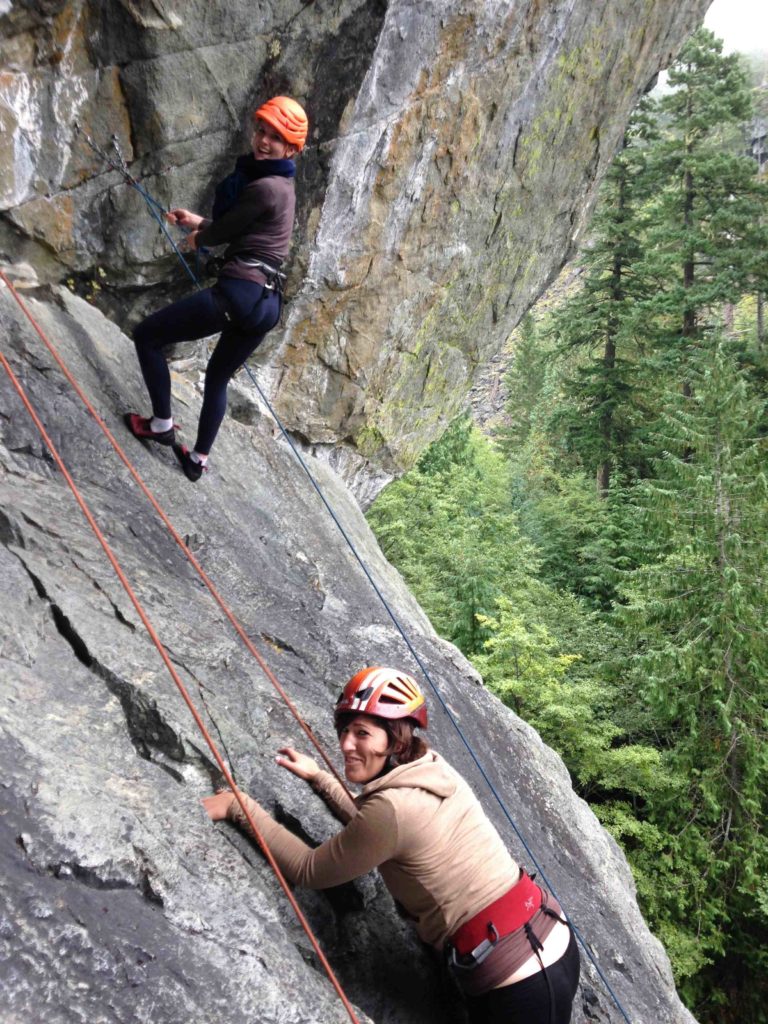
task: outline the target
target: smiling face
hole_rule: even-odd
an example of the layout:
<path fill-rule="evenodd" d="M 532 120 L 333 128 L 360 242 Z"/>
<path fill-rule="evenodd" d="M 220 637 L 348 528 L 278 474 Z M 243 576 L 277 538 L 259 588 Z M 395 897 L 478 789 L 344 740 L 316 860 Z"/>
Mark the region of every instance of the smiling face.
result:
<path fill-rule="evenodd" d="M 260 118 L 255 118 L 252 139 L 252 151 L 255 159 L 283 159 L 290 158 L 296 155 L 297 151 L 296 147 L 286 142 L 278 132 L 268 123 Z"/>
<path fill-rule="evenodd" d="M 346 723 L 339 733 L 340 748 L 344 758 L 344 769 L 347 780 L 353 783 L 363 784 L 375 778 L 385 767 L 389 753 L 390 741 L 388 734 L 371 716 L 358 715 Z"/>

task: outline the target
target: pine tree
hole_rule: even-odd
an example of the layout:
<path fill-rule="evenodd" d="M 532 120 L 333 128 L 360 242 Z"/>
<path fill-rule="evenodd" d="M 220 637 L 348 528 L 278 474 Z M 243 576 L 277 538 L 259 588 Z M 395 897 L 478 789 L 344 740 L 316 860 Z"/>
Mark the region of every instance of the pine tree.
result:
<path fill-rule="evenodd" d="M 527 441 L 531 431 L 533 413 L 539 402 L 546 375 L 547 358 L 550 354 L 543 345 L 536 322 L 532 314 L 528 313 L 522 319 L 514 335 L 515 341 L 512 364 L 504 376 L 504 384 L 506 392 L 506 425 L 496 432 L 495 437 L 501 451 L 512 453 Z"/>
<path fill-rule="evenodd" d="M 644 248 L 645 206 L 649 196 L 649 183 L 646 169 L 648 146 L 656 131 L 647 101 L 635 113 L 603 184 L 598 207 L 590 227 L 590 244 L 580 259 L 584 269 L 583 288 L 553 316 L 552 332 L 561 350 L 578 350 L 581 354 L 577 371 L 563 386 L 568 401 L 555 413 L 549 426 L 552 433 L 566 436 L 571 451 L 577 454 L 582 467 L 595 478 L 598 496 L 605 498 L 608 494 L 614 470 L 625 479 L 637 455 L 636 434 L 637 407 L 641 399 L 635 385 L 638 352 L 642 350 L 635 310 L 638 300 L 648 297 L 648 288 L 638 270 Z"/>
<path fill-rule="evenodd" d="M 694 346 L 707 342 L 709 330 L 720 325 L 722 307 L 764 287 L 768 273 L 765 257 L 768 239 L 762 216 L 766 201 L 766 191 L 757 178 L 755 164 L 733 140 L 733 130 L 751 117 L 751 97 L 747 76 L 737 55 L 722 55 L 722 44 L 709 30 L 701 29 L 688 41 L 668 73 L 671 90 L 657 103 L 663 129 L 649 166 L 655 199 L 649 211 L 650 218 L 643 272 L 656 286 L 641 310 L 660 359 L 653 363 L 653 374 L 676 372 L 681 386 L 686 387 L 685 362 Z"/>
<path fill-rule="evenodd" d="M 510 496 L 509 469 L 500 453 L 464 419 L 459 419 L 421 458 L 415 470 L 384 490 L 367 514 L 387 558 L 395 564 L 413 590 L 439 633 L 454 642 L 468 657 L 480 651 L 490 632 L 477 616 L 492 615 L 498 596 L 525 587 L 538 565 L 530 543 L 521 536 Z"/>

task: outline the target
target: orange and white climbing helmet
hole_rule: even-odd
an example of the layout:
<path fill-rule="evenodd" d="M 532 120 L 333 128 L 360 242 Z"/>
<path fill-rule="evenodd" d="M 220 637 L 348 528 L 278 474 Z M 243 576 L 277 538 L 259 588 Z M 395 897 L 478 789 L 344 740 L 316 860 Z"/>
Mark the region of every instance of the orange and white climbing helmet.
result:
<path fill-rule="evenodd" d="M 287 143 L 296 146 L 299 151 L 303 149 L 306 141 L 308 130 L 308 118 L 303 108 L 296 100 L 286 96 L 277 96 L 271 98 L 254 112 L 254 117 L 263 120 L 273 127 Z"/>
<path fill-rule="evenodd" d="M 367 667 L 355 674 L 345 686 L 337 702 L 334 713 L 335 717 L 345 713 L 356 713 L 372 715 L 387 719 L 409 719 L 423 728 L 427 728 L 427 710 L 424 696 L 415 680 L 407 673 L 389 667 Z"/>

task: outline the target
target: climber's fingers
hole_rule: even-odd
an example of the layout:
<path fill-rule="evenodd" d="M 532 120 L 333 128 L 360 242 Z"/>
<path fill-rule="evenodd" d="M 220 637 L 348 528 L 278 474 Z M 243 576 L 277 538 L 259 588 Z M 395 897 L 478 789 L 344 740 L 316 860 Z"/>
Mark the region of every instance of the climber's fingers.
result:
<path fill-rule="evenodd" d="M 300 778 L 310 782 L 317 775 L 320 770 L 316 762 L 308 756 L 301 753 L 290 747 L 285 747 L 280 749 L 276 758 L 276 763 L 292 772 Z"/>

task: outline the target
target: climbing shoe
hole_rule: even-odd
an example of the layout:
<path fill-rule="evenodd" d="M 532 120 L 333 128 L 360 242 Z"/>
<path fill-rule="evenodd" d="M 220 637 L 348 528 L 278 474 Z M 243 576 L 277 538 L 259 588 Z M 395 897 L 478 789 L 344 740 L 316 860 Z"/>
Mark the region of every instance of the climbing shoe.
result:
<path fill-rule="evenodd" d="M 192 459 L 190 451 L 185 445 L 174 444 L 173 450 L 180 464 L 183 471 L 189 480 L 196 483 L 201 477 L 203 473 L 207 471 L 207 466 Z"/>
<path fill-rule="evenodd" d="M 175 442 L 175 430 L 173 427 L 165 431 L 159 432 L 151 430 L 151 419 L 142 417 L 134 413 L 126 413 L 123 418 L 126 425 L 131 433 L 138 439 L 143 441 L 150 440 L 163 445 L 173 445 Z"/>

